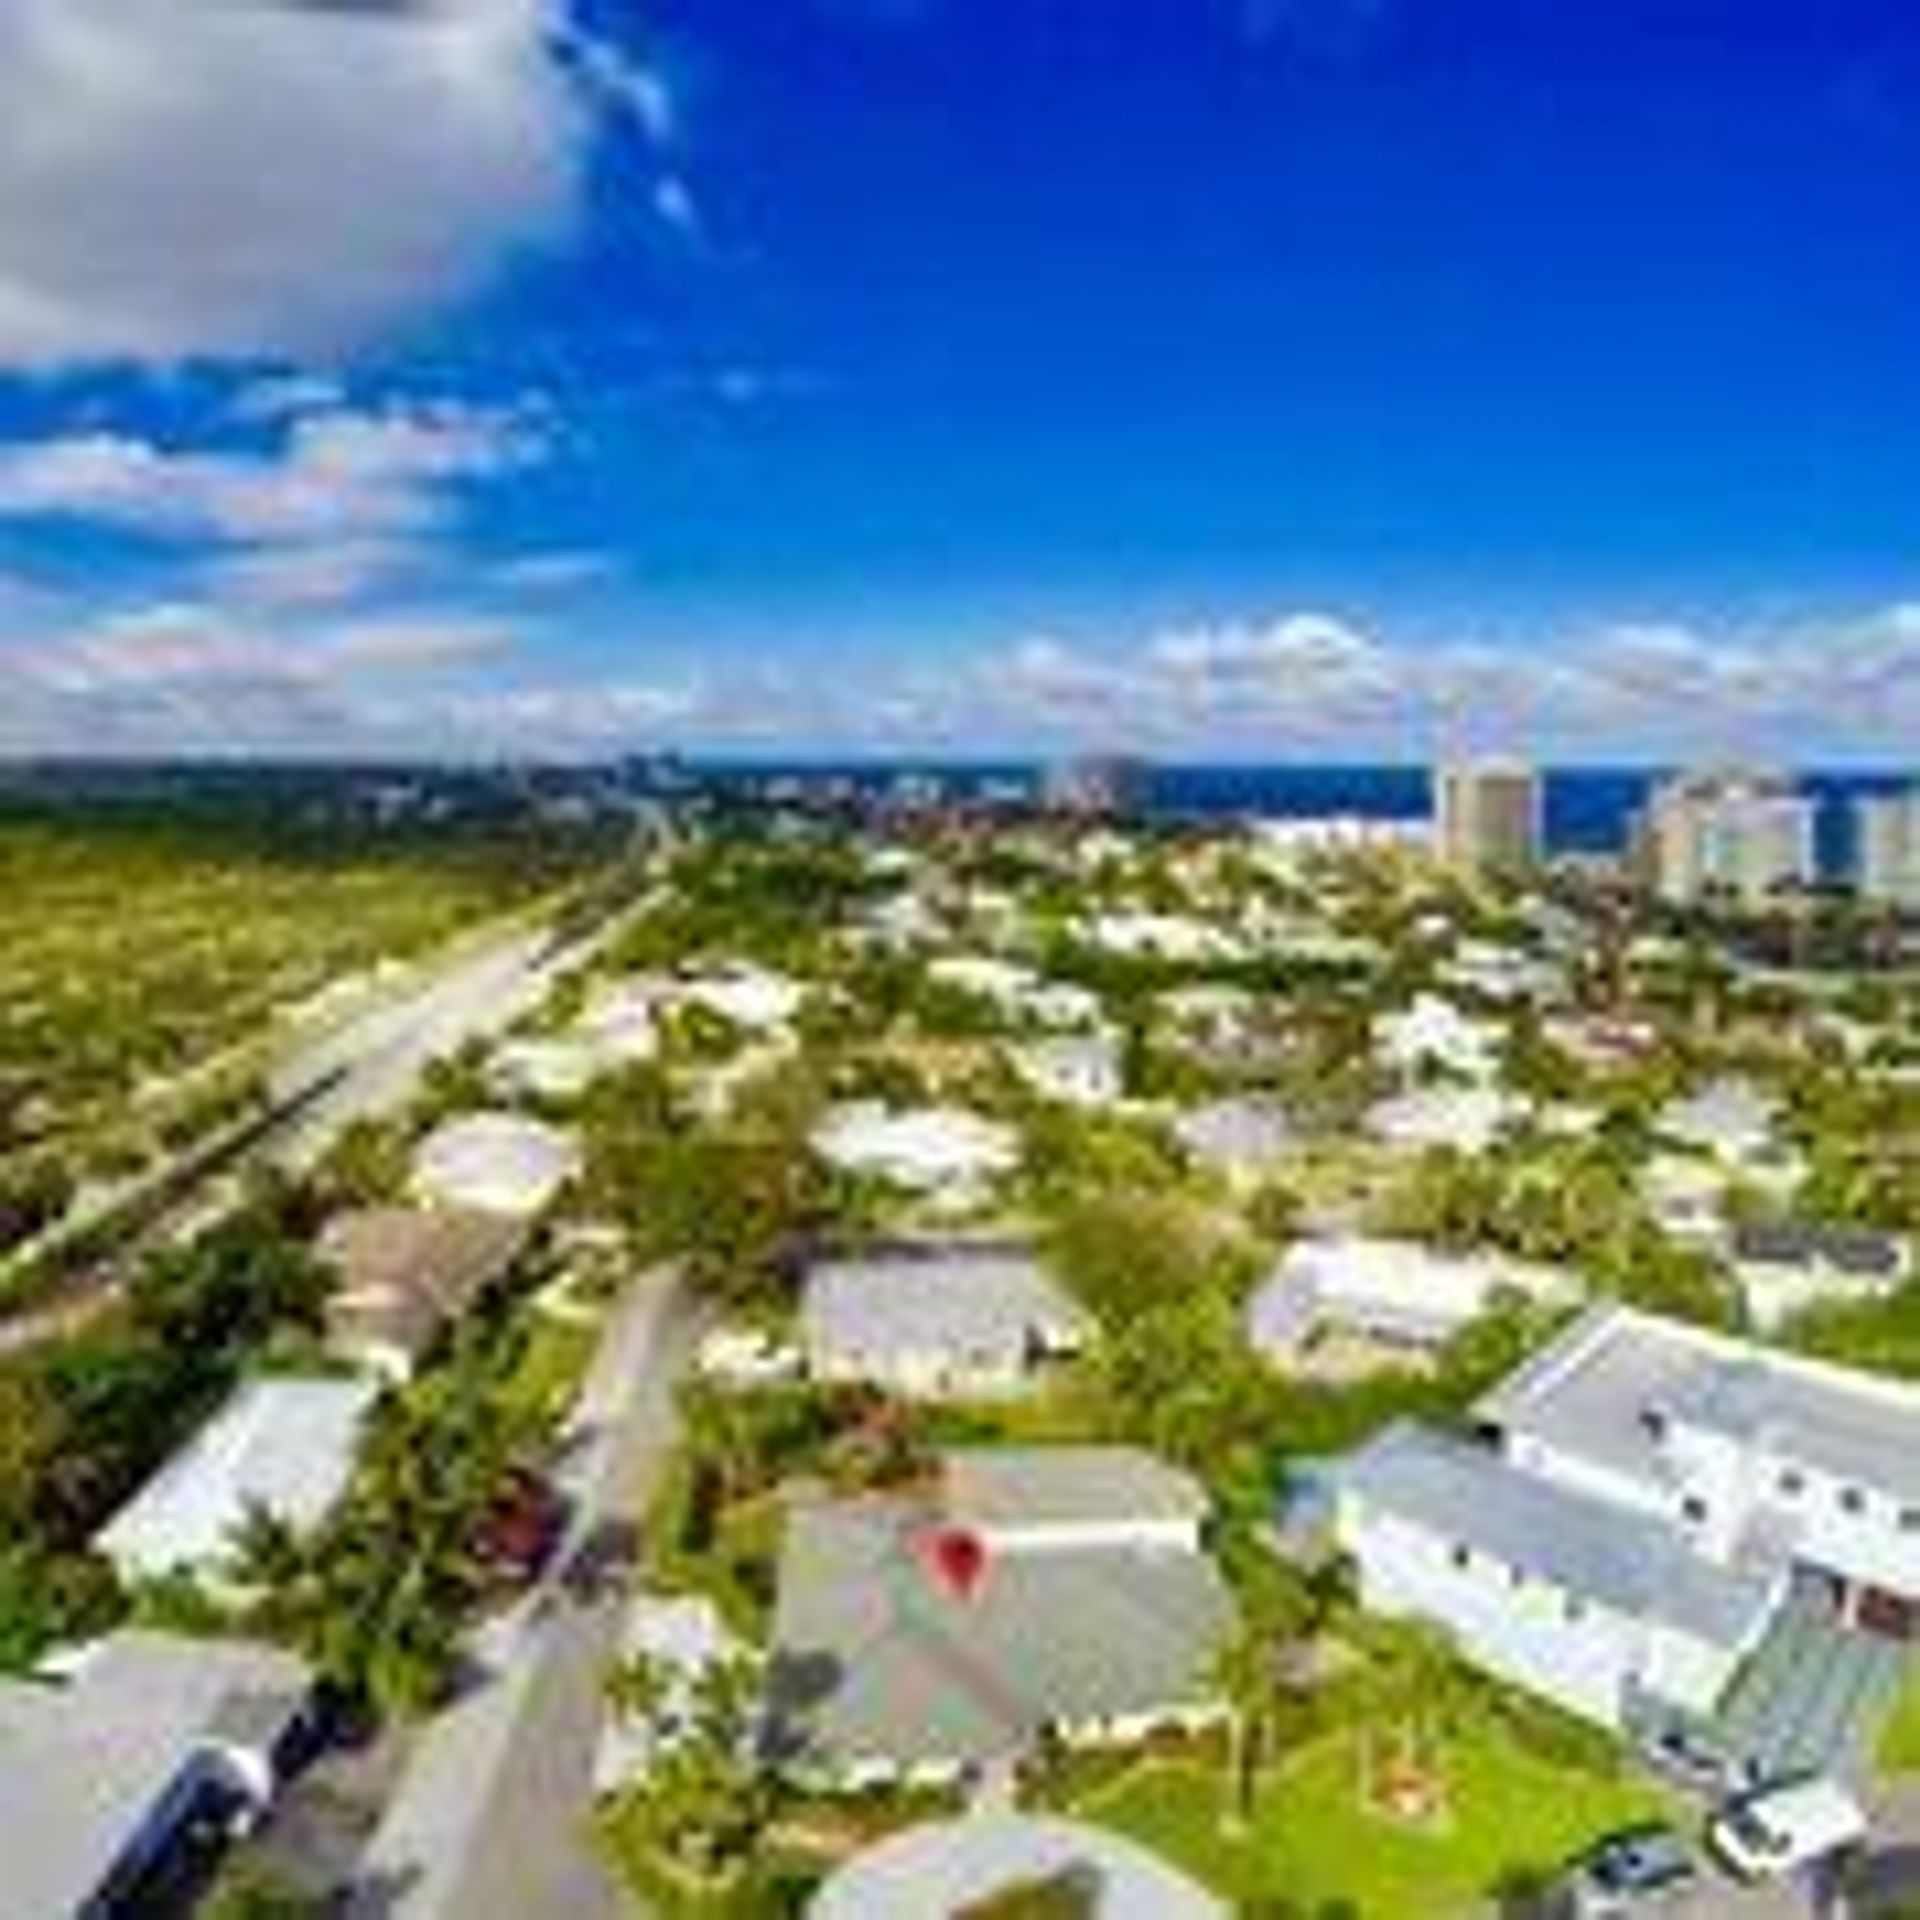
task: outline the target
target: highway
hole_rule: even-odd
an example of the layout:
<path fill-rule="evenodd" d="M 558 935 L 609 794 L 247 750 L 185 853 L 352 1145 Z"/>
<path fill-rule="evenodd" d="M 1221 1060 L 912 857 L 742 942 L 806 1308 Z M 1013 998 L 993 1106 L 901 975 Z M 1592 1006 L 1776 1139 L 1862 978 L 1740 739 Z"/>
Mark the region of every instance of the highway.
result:
<path fill-rule="evenodd" d="M 269 1075 L 266 1113 L 213 1142 L 202 1142 L 49 1236 L 49 1243 L 70 1244 L 123 1218 L 109 1257 L 77 1271 L 56 1290 L 21 1312 L 0 1318 L 0 1357 L 79 1331 L 118 1296 L 129 1257 L 140 1248 L 185 1235 L 220 1211 L 244 1168 L 269 1163 L 296 1175 L 309 1172 L 348 1126 L 403 1107 L 432 1063 L 458 1052 L 469 1041 L 497 1034 L 540 1004 L 562 975 L 590 959 L 621 922 L 618 918 L 587 939 L 558 947 L 548 928 L 518 923 L 509 930 L 466 942 L 453 956 L 320 1036 L 291 1042 Z"/>

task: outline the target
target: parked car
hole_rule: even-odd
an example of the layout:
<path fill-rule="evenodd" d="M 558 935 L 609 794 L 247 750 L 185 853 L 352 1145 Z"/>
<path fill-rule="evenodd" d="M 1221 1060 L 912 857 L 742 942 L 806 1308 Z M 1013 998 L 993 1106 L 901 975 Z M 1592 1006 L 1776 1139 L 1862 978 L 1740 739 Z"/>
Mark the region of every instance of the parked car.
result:
<path fill-rule="evenodd" d="M 1709 1824 L 1706 1837 L 1712 1853 L 1736 1876 L 1749 1881 L 1780 1879 L 1855 1846 L 1867 1838 L 1868 1824 L 1864 1813 L 1846 1789 L 1830 1778 L 1816 1776 L 1796 1779 L 1763 1788 L 1731 1800 Z"/>
<path fill-rule="evenodd" d="M 1621 1831 L 1603 1840 L 1575 1864 L 1567 1878 L 1563 1907 L 1570 1920 L 1627 1920 L 1627 1916 L 1652 1915 L 1677 1902 L 1698 1885 L 1699 1870 L 1692 1847 L 1675 1829 L 1652 1824 Z"/>
<path fill-rule="evenodd" d="M 1688 1790 L 1718 1799 L 1734 1786 L 1746 1785 L 1721 1751 L 1682 1724 L 1665 1725 L 1643 1741 L 1641 1750 L 1649 1764 L 1663 1776 Z"/>

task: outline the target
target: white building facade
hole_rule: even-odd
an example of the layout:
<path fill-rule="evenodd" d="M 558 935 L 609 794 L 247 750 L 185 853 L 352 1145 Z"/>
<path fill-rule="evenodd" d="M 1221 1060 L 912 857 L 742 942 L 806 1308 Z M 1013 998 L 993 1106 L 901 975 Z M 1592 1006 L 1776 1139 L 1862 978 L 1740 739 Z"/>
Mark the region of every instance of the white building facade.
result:
<path fill-rule="evenodd" d="M 1335 1527 L 1369 1605 L 1430 1620 L 1451 1633 L 1475 1663 L 1618 1731 L 1661 1711 L 1708 1715 L 1794 1593 L 1816 1592 L 1838 1621 L 1901 1639 L 1920 1626 L 1920 1390 L 1611 1305 L 1590 1310 L 1475 1409 L 1487 1438 L 1467 1442 L 1412 1427 L 1393 1428 L 1341 1466 L 1336 1477 Z"/>

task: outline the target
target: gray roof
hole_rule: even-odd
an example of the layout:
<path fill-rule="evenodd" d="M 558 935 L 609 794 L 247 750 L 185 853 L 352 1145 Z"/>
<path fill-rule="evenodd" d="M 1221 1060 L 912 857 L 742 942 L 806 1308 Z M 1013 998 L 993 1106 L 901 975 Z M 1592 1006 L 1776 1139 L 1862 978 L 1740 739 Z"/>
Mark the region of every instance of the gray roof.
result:
<path fill-rule="evenodd" d="M 1095 1524 L 1110 1521 L 1201 1523 L 1208 1511 L 1207 1494 L 1193 1478 L 1142 1450 L 1122 1446 L 1047 1445 L 953 1450 L 945 1456 L 946 1506 L 952 1521 L 985 1529 L 1068 1523 Z"/>
<path fill-rule="evenodd" d="M 1184 1150 L 1204 1163 L 1235 1168 L 1260 1164 L 1278 1158 L 1295 1143 L 1295 1131 L 1283 1106 L 1271 1099 L 1243 1097 L 1218 1100 L 1180 1113 L 1173 1121 L 1173 1132 Z"/>
<path fill-rule="evenodd" d="M 1695 1553 L 1675 1526 L 1528 1473 L 1492 1449 L 1407 1423 L 1392 1426 L 1337 1469 L 1338 1492 L 1597 1606 L 1634 1618 L 1661 1621 L 1721 1648 L 1742 1648 L 1772 1608 L 1774 1580 L 1765 1572 L 1721 1567 Z"/>
<path fill-rule="evenodd" d="M 1220 1920 L 1226 1910 L 1216 1899 L 1155 1855 L 1109 1830 L 1059 1818 L 976 1806 L 960 1819 L 913 1826 L 859 1853 L 824 1883 L 808 1910 L 810 1920 L 945 1920 L 1012 1888 L 1059 1882 L 1087 1888 L 1098 1920 Z"/>
<path fill-rule="evenodd" d="M 938 1579 L 926 1557 L 944 1517 L 922 1502 L 903 1498 L 800 1504 L 790 1517 L 782 1553 L 768 1700 L 771 1744 L 792 1760 L 832 1768 L 867 1762 L 898 1768 L 993 1759 L 1019 1749 L 1042 1727 L 1197 1707 L 1210 1699 L 1209 1664 L 1233 1614 L 1229 1592 L 1210 1559 L 1198 1552 L 1072 1547 L 994 1554 L 974 1595 L 960 1599 Z"/>
<path fill-rule="evenodd" d="M 801 1307 L 803 1342 L 813 1362 L 870 1364 L 877 1368 L 931 1354 L 967 1364 L 1015 1365 L 1027 1357 L 1036 1343 L 1058 1348 L 1078 1343 L 1087 1323 L 1085 1313 L 1020 1249 L 956 1246 L 891 1252 L 819 1265 L 808 1275 Z"/>
<path fill-rule="evenodd" d="M 1851 1277 L 1890 1279 L 1897 1277 L 1905 1265 L 1905 1249 L 1898 1237 L 1869 1228 L 1793 1222 L 1759 1222 L 1736 1225 L 1731 1249 L 1736 1262 L 1746 1264 L 1805 1266 L 1825 1265 Z"/>
<path fill-rule="evenodd" d="M 1756 1357 L 1715 1360 L 1702 1364 L 1661 1399 L 1660 1410 L 1675 1421 L 1713 1431 L 1911 1503 L 1920 1503 L 1920 1395 L 1862 1378 L 1857 1387 L 1835 1370 L 1783 1365 Z"/>
<path fill-rule="evenodd" d="M 1596 1307 L 1479 1403 L 1480 1419 L 1509 1431 L 1537 1436 L 1549 1446 L 1660 1485 L 1673 1481 L 1649 1414 L 1710 1429 L 1915 1504 L 1920 1504 L 1920 1391 L 1876 1376 L 1792 1356 L 1616 1306 Z"/>
<path fill-rule="evenodd" d="M 1475 1409 L 1478 1420 L 1506 1431 L 1535 1437 L 1554 1449 L 1657 1486 L 1674 1478 L 1644 1417 L 1646 1410 L 1667 1394 L 1697 1363 L 1696 1349 L 1645 1333 L 1662 1324 L 1603 1302 L 1594 1306 L 1483 1397 Z"/>
<path fill-rule="evenodd" d="M 233 1746 L 269 1753 L 305 1705 L 310 1678 L 300 1661 L 277 1649 L 233 1642 L 201 1642 L 162 1633 L 130 1630 L 113 1635 L 67 1684 L 0 1683 L 0 1920 L 57 1920 L 89 1910 L 188 1769 L 211 1751 Z"/>

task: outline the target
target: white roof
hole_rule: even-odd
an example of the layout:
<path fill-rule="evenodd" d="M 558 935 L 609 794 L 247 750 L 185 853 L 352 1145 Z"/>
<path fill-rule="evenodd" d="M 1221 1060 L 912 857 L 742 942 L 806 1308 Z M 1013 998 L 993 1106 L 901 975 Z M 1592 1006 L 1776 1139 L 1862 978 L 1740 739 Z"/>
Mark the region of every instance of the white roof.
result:
<path fill-rule="evenodd" d="M 1672 1476 L 1649 1415 L 1675 1426 L 1716 1433 L 1733 1442 L 1871 1488 L 1902 1504 L 1920 1505 L 1920 1388 L 1887 1377 L 1800 1356 L 1618 1305 L 1597 1306 L 1481 1400 L 1475 1417 L 1504 1430 L 1537 1437 L 1558 1451 L 1663 1488 Z"/>
<path fill-rule="evenodd" d="M 1180 1113 L 1172 1122 L 1174 1134 L 1183 1148 L 1196 1159 L 1212 1165 L 1233 1168 L 1257 1167 L 1278 1158 L 1294 1144 L 1293 1130 L 1283 1106 L 1273 1099 L 1247 1097 L 1218 1100 Z"/>
<path fill-rule="evenodd" d="M 878 1102 L 858 1102 L 832 1109 L 816 1131 L 813 1144 L 823 1159 L 845 1171 L 878 1175 L 906 1187 L 925 1191 L 950 1182 L 977 1183 L 1009 1173 L 1018 1162 L 1018 1144 L 1011 1130 L 965 1109 L 946 1107 L 894 1110 Z"/>
<path fill-rule="evenodd" d="M 1570 1301 L 1578 1295 L 1578 1281 L 1565 1270 L 1515 1260 L 1499 1254 L 1454 1254 L 1409 1241 L 1355 1235 L 1304 1240 L 1291 1247 L 1247 1305 L 1248 1338 L 1264 1352 L 1295 1348 L 1318 1327 L 1329 1323 L 1425 1341 L 1441 1342 L 1486 1312 L 1499 1292 L 1513 1290 L 1537 1301 Z"/>
<path fill-rule="evenodd" d="M 1476 1080 L 1492 1073 L 1497 1063 L 1497 1035 L 1484 1023 L 1469 1016 L 1450 1000 L 1430 993 L 1420 993 L 1407 1007 L 1380 1017 L 1375 1023 L 1374 1042 L 1383 1060 L 1397 1069 L 1409 1071 L 1434 1062 Z"/>
<path fill-rule="evenodd" d="M 1115 954 L 1193 961 L 1239 957 L 1242 944 L 1216 925 L 1190 915 L 1139 911 L 1116 911 L 1095 916 L 1083 929 L 1090 943 Z"/>
<path fill-rule="evenodd" d="M 540 1212 L 578 1168 L 578 1152 L 565 1134 L 541 1122 L 508 1112 L 479 1112 L 452 1119 L 433 1132 L 417 1149 L 411 1181 L 416 1195 L 427 1203 L 466 1207 L 524 1217 Z"/>
<path fill-rule="evenodd" d="M 658 1045 L 657 1010 L 662 991 L 657 983 L 645 981 L 614 982 L 597 993 L 574 1024 L 574 1031 L 600 1048 L 605 1057 L 633 1060 L 651 1057 Z"/>
<path fill-rule="evenodd" d="M 1483 1152 L 1494 1143 L 1505 1126 L 1524 1111 L 1524 1102 L 1493 1087 L 1476 1086 L 1422 1086 L 1381 1101 L 1370 1109 L 1366 1118 L 1369 1130 L 1386 1143 L 1411 1147 L 1456 1146 L 1467 1152 Z"/>
<path fill-rule="evenodd" d="M 348 1485 L 363 1419 L 378 1391 L 376 1383 L 359 1379 L 270 1377 L 251 1380 L 99 1531 L 94 1544 L 128 1579 L 159 1578 L 178 1570 L 216 1572 L 230 1552 L 234 1533 L 256 1507 L 304 1531 L 322 1521 Z"/>
<path fill-rule="evenodd" d="M 1720 1079 L 1662 1109 L 1655 1122 L 1659 1131 L 1698 1150 L 1737 1160 L 1758 1157 L 1771 1146 L 1779 1102 L 1744 1079 Z"/>
<path fill-rule="evenodd" d="M 510 1092 L 523 1091 L 551 1099 L 569 1099 L 584 1091 L 604 1068 L 596 1049 L 581 1040 L 563 1038 L 529 1038 L 505 1042 L 495 1050 L 491 1066 L 495 1082 Z"/>
<path fill-rule="evenodd" d="M 1116 1100 L 1121 1096 L 1123 1060 L 1118 1041 L 1105 1034 L 1056 1034 L 1015 1047 L 1008 1056 L 1016 1072 L 1036 1093 L 1070 1102 L 1103 1103 Z"/>
<path fill-rule="evenodd" d="M 801 983 L 761 967 L 741 966 L 685 980 L 677 990 L 682 1001 L 702 1008 L 738 1026 L 759 1030 L 787 1024 L 798 1012 L 806 993 Z"/>

